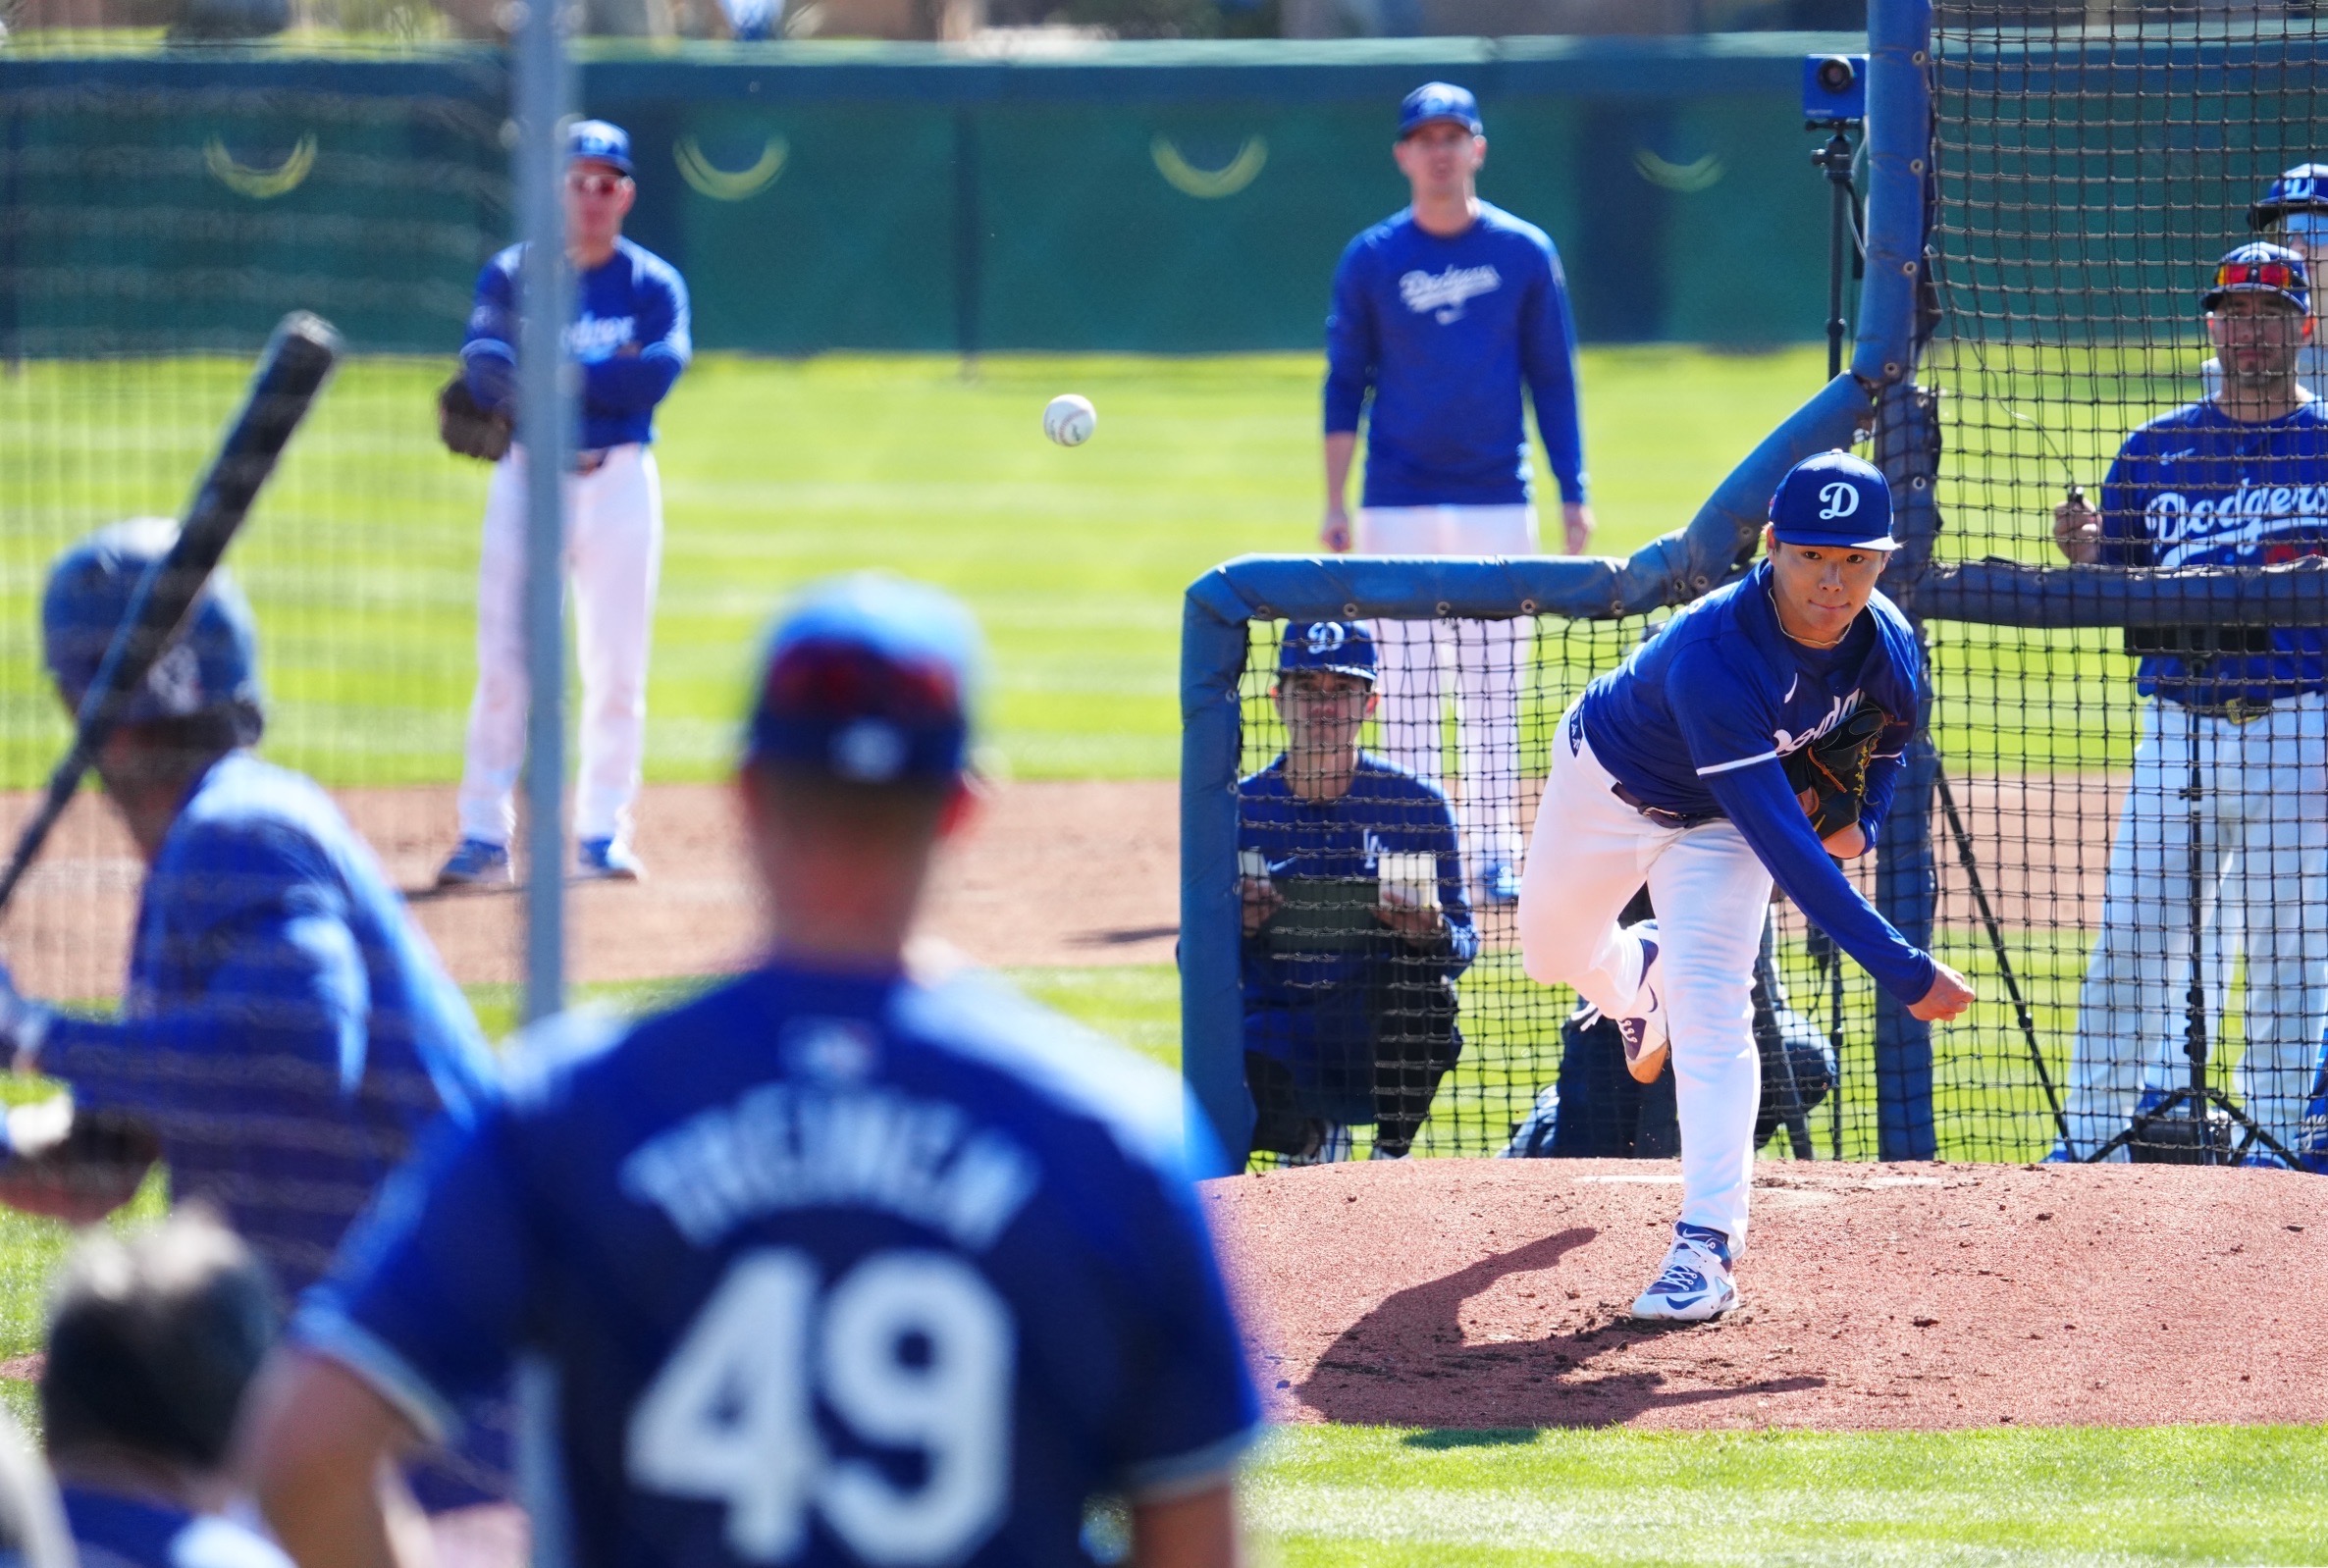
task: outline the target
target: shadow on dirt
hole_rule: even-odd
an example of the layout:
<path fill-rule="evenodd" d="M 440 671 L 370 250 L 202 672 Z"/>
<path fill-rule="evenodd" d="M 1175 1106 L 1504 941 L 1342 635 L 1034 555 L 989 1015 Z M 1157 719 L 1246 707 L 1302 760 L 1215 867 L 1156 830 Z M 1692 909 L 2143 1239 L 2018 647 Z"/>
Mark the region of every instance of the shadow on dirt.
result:
<path fill-rule="evenodd" d="M 1465 1302 L 1511 1274 L 1543 1274 L 1552 1292 L 1562 1288 L 1559 1268 L 1562 1256 L 1596 1238 L 1597 1229 L 1580 1226 L 1487 1258 L 1457 1272 L 1394 1294 L 1337 1337 L 1296 1391 L 1301 1401 L 1332 1422 L 1467 1429 L 1470 1440 L 1525 1441 L 1525 1434 L 1483 1434 L 1480 1429 L 1585 1427 L 1622 1423 L 1656 1410 L 1822 1386 L 1825 1379 L 1802 1377 L 1744 1382 L 1728 1387 L 1669 1389 L 1665 1373 L 1612 1364 L 1630 1347 L 1682 1330 L 1654 1328 L 1597 1311 L 1587 1327 L 1547 1333 L 1543 1338 L 1466 1344 L 1459 1315 Z"/>

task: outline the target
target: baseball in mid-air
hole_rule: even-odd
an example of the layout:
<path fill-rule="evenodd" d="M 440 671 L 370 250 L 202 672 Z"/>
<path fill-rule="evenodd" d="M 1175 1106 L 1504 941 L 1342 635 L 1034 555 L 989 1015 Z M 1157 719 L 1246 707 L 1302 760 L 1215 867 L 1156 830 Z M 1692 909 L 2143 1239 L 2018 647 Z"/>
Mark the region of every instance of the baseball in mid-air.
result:
<path fill-rule="evenodd" d="M 1043 419 L 1044 432 L 1051 441 L 1063 446 L 1077 446 L 1089 440 L 1096 426 L 1096 412 L 1090 400 L 1079 394 L 1062 394 L 1050 400 L 1045 409 Z"/>

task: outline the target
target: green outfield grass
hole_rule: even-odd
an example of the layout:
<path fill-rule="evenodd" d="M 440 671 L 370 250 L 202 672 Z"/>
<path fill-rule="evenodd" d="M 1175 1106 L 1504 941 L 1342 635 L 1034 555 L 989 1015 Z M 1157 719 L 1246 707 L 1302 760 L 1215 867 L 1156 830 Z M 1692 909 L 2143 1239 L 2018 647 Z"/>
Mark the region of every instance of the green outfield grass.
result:
<path fill-rule="evenodd" d="M 2318 1428 L 2056 1429 L 1963 1433 L 1658 1435 L 1623 1432 L 1461 1431 L 1301 1427 L 1275 1431 L 1249 1480 L 1247 1512 L 1268 1560 L 1293 1568 L 1515 1568 L 1551 1564 L 1786 1563 L 1995 1565 L 2320 1562 L 2328 1549 L 2316 1503 L 2328 1479 L 2328 1435 Z"/>
<path fill-rule="evenodd" d="M 722 767 L 754 638 L 784 590 L 821 572 L 879 565 L 936 580 L 969 598 L 994 642 L 994 737 L 1020 777 L 1163 777 L 1177 767 L 1177 661 L 1182 590 L 1201 571 L 1238 552 L 1309 549 L 1321 501 L 1317 358 L 1282 355 L 1216 358 L 947 358 L 837 356 L 793 363 L 708 355 L 683 378 L 661 418 L 667 540 L 651 696 L 651 775 L 701 779 Z M 485 468 L 449 457 L 434 444 L 432 396 L 443 363 L 372 358 L 346 367 L 296 443 L 232 557 L 258 606 L 276 709 L 273 753 L 337 784 L 451 780 L 473 667 L 473 586 Z M 43 771 L 64 729 L 36 673 L 31 604 L 48 558 L 72 537 L 118 516 L 178 509 L 240 388 L 245 367 L 220 360 L 32 362 L 0 384 L 0 497 L 11 523 L 0 543 L 0 783 L 26 785 Z M 1589 454 L 1605 549 L 1623 552 L 1686 521 L 1730 466 L 1822 380 L 1816 349 L 1738 358 L 1668 346 L 1588 350 L 1583 363 Z M 1064 451 L 1039 436 L 1041 404 L 1063 389 L 1092 395 L 1102 420 L 1089 445 Z"/>

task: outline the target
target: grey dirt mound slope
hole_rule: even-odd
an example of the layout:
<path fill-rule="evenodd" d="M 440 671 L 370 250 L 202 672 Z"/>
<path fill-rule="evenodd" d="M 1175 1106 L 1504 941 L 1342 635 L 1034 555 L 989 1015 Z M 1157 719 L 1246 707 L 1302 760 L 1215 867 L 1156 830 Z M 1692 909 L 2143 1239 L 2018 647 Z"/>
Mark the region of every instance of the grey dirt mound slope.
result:
<path fill-rule="evenodd" d="M 1647 1428 L 1951 1428 L 2000 1425 L 2318 1422 L 2328 1418 L 2328 1358 L 2318 1351 L 2328 1254 L 2319 1178 L 2281 1172 L 2171 1168 L 1764 1164 L 1758 1169 L 1751 1246 L 1739 1269 L 1743 1310 L 1713 1326 L 1663 1330 L 1631 1326 L 1624 1311 L 1661 1260 L 1680 1196 L 1676 1165 L 1627 1162 L 1413 1160 L 1224 1177 L 1204 1189 L 1248 1313 L 1265 1395 L 1278 1419 L 1462 1428 L 1626 1425 Z"/>

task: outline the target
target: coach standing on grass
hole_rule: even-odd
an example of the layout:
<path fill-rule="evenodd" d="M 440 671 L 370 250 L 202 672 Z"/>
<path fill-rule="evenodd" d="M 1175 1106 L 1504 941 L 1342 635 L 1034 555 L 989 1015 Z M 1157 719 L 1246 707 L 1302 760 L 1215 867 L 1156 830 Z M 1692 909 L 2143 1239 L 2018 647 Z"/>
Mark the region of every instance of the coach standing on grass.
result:
<path fill-rule="evenodd" d="M 1477 198 L 1475 182 L 1488 150 L 1473 94 L 1458 86 L 1432 81 L 1402 100 L 1395 157 L 1411 189 L 1410 206 L 1356 236 L 1345 250 L 1334 280 L 1324 401 L 1326 508 L 1320 539 L 1329 550 L 1410 555 L 1519 555 L 1539 552 L 1522 401 L 1529 396 L 1561 497 L 1564 549 L 1580 554 L 1590 540 L 1572 323 L 1559 256 L 1546 233 Z M 1514 902 L 1519 868 L 1518 691 L 1528 621 L 1482 621 L 1458 643 L 1452 626 L 1391 621 L 1378 624 L 1386 756 L 1426 781 L 1441 779 L 1441 653 L 1454 652 L 1460 726 L 1460 818 L 1471 878 L 1486 903 Z M 1345 497 L 1362 415 L 1369 440 L 1362 501 L 1353 525 Z"/>

